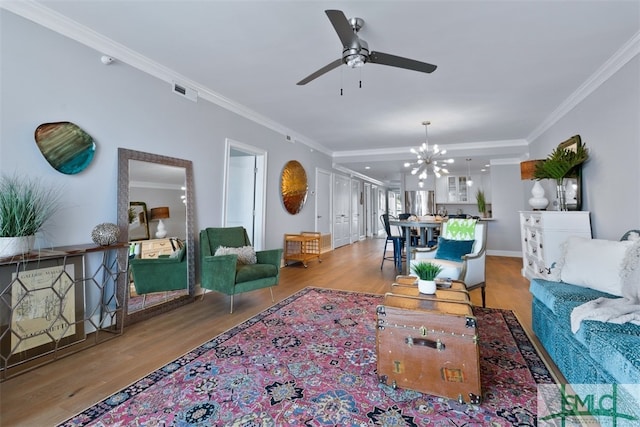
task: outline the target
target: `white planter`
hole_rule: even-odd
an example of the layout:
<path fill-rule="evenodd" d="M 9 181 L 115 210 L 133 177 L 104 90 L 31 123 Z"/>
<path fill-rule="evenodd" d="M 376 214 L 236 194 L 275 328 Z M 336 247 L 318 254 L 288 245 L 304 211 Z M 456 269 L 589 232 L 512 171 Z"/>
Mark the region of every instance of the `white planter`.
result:
<path fill-rule="evenodd" d="M 435 294 L 436 290 L 436 284 L 434 280 L 425 280 L 419 279 L 418 282 L 419 293 L 430 294 Z"/>
<path fill-rule="evenodd" d="M 23 236 L 19 237 L 0 237 L 0 258 L 6 258 L 30 252 L 34 245 L 35 240 L 35 236 Z"/>

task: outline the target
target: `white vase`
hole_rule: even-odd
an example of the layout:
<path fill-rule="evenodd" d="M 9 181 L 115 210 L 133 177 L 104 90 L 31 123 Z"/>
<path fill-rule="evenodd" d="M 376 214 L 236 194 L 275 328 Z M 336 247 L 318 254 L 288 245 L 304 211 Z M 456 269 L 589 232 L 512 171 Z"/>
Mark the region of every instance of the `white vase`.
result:
<path fill-rule="evenodd" d="M 425 280 L 419 279 L 418 282 L 418 288 L 420 293 L 429 294 L 435 294 L 436 290 L 436 284 L 434 280 Z"/>
<path fill-rule="evenodd" d="M 35 236 L 22 236 L 18 237 L 0 237 L 0 258 L 6 258 L 30 252 L 34 245 L 35 240 Z"/>
<path fill-rule="evenodd" d="M 535 210 L 541 210 L 546 208 L 550 201 L 545 197 L 545 193 L 544 189 L 538 180 L 536 180 L 533 187 L 531 191 L 533 197 L 529 199 L 529 203 L 531 207 Z"/>

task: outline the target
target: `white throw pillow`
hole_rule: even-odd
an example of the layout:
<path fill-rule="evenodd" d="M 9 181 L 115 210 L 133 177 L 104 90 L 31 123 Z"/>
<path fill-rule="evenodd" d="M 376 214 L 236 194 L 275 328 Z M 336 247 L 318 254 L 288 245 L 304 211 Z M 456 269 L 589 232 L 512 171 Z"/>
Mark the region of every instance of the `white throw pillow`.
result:
<path fill-rule="evenodd" d="M 622 280 L 623 264 L 627 251 L 634 243 L 630 241 L 614 241 L 571 236 L 566 240 L 564 256 L 561 265 L 560 278 L 564 282 L 597 290 L 617 296 L 622 296 L 623 278 Z"/>
<path fill-rule="evenodd" d="M 243 264 L 257 264 L 257 259 L 256 254 L 254 249 L 252 246 L 232 247 L 228 247 L 220 246 L 216 249 L 215 256 L 223 255 L 236 254 L 238 255 L 238 263 Z"/>

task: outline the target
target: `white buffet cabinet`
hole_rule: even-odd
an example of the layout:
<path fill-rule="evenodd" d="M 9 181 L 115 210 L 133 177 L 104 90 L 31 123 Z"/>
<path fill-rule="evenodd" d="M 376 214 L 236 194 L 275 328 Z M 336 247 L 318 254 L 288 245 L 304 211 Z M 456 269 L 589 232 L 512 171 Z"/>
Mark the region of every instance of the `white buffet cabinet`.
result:
<path fill-rule="evenodd" d="M 583 211 L 520 211 L 521 240 L 522 244 L 523 262 L 522 275 L 529 279 L 536 278 L 548 279 L 552 265 L 560 259 L 562 252 L 562 245 L 569 236 L 592 238 L 589 212 Z"/>

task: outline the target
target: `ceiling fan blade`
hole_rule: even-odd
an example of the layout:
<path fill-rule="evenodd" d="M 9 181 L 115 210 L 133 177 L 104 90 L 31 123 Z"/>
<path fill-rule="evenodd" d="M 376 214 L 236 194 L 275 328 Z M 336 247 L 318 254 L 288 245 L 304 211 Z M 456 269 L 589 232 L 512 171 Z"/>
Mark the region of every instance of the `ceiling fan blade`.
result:
<path fill-rule="evenodd" d="M 421 72 L 430 73 L 436 70 L 437 66 L 432 64 L 422 62 L 402 57 L 380 52 L 370 52 L 368 62 L 397 67 Z"/>
<path fill-rule="evenodd" d="M 303 79 L 296 84 L 299 85 L 304 85 L 326 73 L 331 70 L 336 68 L 343 64 L 342 59 L 338 59 L 311 74 Z"/>
<path fill-rule="evenodd" d="M 343 12 L 339 10 L 324 10 L 328 17 L 339 37 L 342 43 L 344 48 L 360 48 L 360 41 Z"/>

